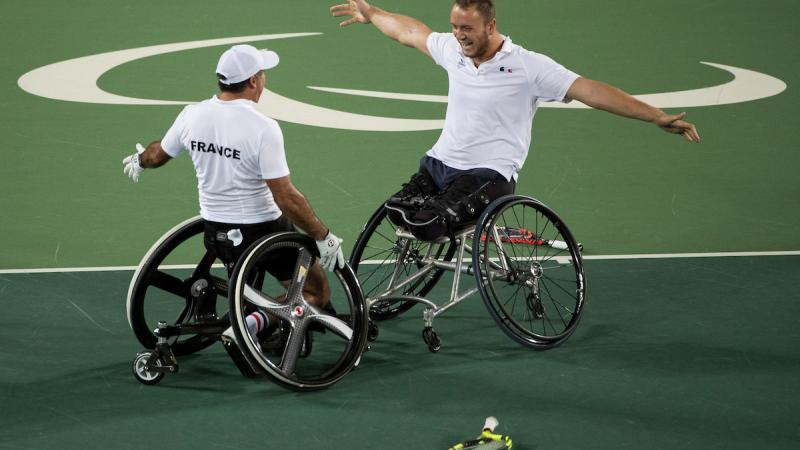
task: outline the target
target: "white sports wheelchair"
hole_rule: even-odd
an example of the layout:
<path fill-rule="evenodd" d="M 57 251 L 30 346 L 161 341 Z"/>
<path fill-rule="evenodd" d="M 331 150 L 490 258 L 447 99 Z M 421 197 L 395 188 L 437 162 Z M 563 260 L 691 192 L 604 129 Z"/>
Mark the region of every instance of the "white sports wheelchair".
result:
<path fill-rule="evenodd" d="M 372 215 L 355 244 L 349 263 L 356 273 L 368 305 L 370 319 L 369 340 L 377 338 L 378 330 L 374 322 L 394 318 L 419 303 L 424 305 L 422 337 L 431 352 L 438 352 L 442 342 L 433 327 L 433 319 L 453 306 L 478 292 L 498 326 L 512 339 L 525 346 L 540 350 L 554 347 L 564 342 L 576 329 L 586 301 L 586 283 L 581 255 L 582 249 L 561 219 L 548 207 L 533 198 L 512 194 L 497 199 L 487 206 L 474 225 L 433 241 L 418 240 L 404 228 L 395 226 L 388 218 L 386 209 L 383 205 Z M 448 301 L 438 304 L 426 298 L 446 270 L 454 273 Z M 458 292 L 461 275 L 474 276 L 475 285 L 464 292 Z"/>
<path fill-rule="evenodd" d="M 337 310 L 335 315 L 316 307 L 305 300 L 302 295 L 308 269 L 319 254 L 314 239 L 299 233 L 279 233 L 266 236 L 253 243 L 237 262 L 229 281 L 227 271 L 215 262 L 215 256 L 205 250 L 203 243 L 204 221 L 198 216 L 180 223 L 161 237 L 145 255 L 134 275 L 128 291 L 127 310 L 129 324 L 139 342 L 146 350 L 137 354 L 132 363 L 132 371 L 137 380 L 145 384 L 157 384 L 166 374 L 178 372 L 177 357 L 195 353 L 221 339 L 243 376 L 264 376 L 287 388 L 304 391 L 325 388 L 337 382 L 354 368 L 366 346 L 368 329 L 368 316 L 366 304 L 353 271 L 348 267 L 337 269 L 329 279 L 332 306 Z M 280 319 L 280 325 L 270 345 L 253 338 L 247 330 L 246 317 L 258 309 Z M 294 274 L 289 285 L 285 286 L 268 274 L 266 268 L 274 258 L 294 261 Z M 222 334 L 230 325 L 233 329 L 236 343 Z M 189 266 L 176 264 L 197 261 Z M 218 301 L 219 296 L 227 297 L 227 301 Z"/>

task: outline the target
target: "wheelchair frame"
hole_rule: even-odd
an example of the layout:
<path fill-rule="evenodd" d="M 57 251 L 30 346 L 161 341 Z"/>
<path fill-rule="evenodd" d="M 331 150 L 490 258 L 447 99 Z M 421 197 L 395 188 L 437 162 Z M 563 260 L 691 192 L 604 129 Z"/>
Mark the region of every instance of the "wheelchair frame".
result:
<path fill-rule="evenodd" d="M 576 242 L 560 218 L 549 208 L 533 198 L 516 195 L 509 195 L 498 199 L 486 207 L 476 225 L 460 230 L 451 237 L 442 237 L 433 241 L 420 241 L 404 228 L 393 226 L 395 262 L 386 284 L 379 289 L 369 291 L 367 300 L 372 320 L 380 320 L 382 308 L 398 303 L 419 303 L 424 305 L 422 337 L 431 352 L 437 352 L 441 346 L 441 340 L 433 328 L 433 319 L 476 293 L 480 294 L 499 327 L 513 339 L 525 346 L 540 350 L 554 347 L 562 343 L 574 332 L 583 309 L 586 287 L 581 255 L 582 246 Z M 497 245 L 496 257 L 489 257 L 486 248 L 481 249 L 481 242 L 502 242 L 497 221 L 503 211 L 521 205 L 531 208 L 547 217 L 558 231 L 558 238 L 540 242 L 561 252 L 568 251 L 567 255 L 548 255 L 544 259 L 575 268 L 575 306 L 569 311 L 570 317 L 558 330 L 552 325 L 552 332 L 544 333 L 521 326 L 492 296 L 486 286 L 494 281 L 513 283 L 530 290 L 530 297 L 535 299 L 531 310 L 543 309 L 541 296 L 554 294 L 543 290 L 546 269 L 536 257 L 528 257 L 527 274 L 514 267 L 515 262 L 502 245 Z M 443 271 L 454 273 L 448 301 L 438 304 L 426 297 L 403 291 L 435 272 L 434 285 Z M 350 262 L 359 275 L 363 272 L 362 267 L 370 262 L 360 260 L 362 250 L 368 246 L 373 233 L 379 234 L 388 240 L 386 231 L 380 234 L 377 223 L 388 220 L 381 207 L 372 216 L 359 237 Z M 418 270 L 403 279 L 403 262 L 407 262 L 414 242 L 429 244 L 424 255 L 417 254 L 412 259 Z M 459 284 L 463 274 L 475 276 L 476 285 L 461 292 Z M 455 253 L 445 252 L 445 257 L 440 259 L 442 246 L 455 246 Z M 363 288 L 370 276 L 359 276 Z M 377 327 L 373 324 L 370 337 L 377 337 Z M 437 257 L 433 255 L 435 245 L 440 245 Z M 530 314 L 530 318 L 537 314 L 543 318 L 545 311 Z M 557 310 L 565 305 L 552 302 Z M 471 255 L 471 263 L 466 263 L 466 254 Z M 400 308 L 401 313 L 408 308 Z"/>

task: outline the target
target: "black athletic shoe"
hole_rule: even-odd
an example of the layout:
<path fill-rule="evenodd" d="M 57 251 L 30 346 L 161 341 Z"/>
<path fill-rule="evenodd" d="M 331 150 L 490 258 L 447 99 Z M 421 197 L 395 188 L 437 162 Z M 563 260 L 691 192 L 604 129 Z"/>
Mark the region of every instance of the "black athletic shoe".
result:
<path fill-rule="evenodd" d="M 457 179 L 440 194 L 429 198 L 418 211 L 411 214 L 409 230 L 420 240 L 431 241 L 450 233 L 454 233 L 474 223 L 489 201 L 483 190 L 486 183 L 477 177 L 466 175 Z"/>
<path fill-rule="evenodd" d="M 425 169 L 421 169 L 420 171 L 412 175 L 410 179 L 407 183 L 403 183 L 401 190 L 397 192 L 389 198 L 389 203 L 408 202 L 412 202 L 415 198 L 426 197 L 437 193 L 437 188 L 431 176 Z"/>
<path fill-rule="evenodd" d="M 402 185 L 402 189 L 391 196 L 386 202 L 387 214 L 391 222 L 398 226 L 405 226 L 406 219 L 412 214 L 420 209 L 428 198 L 437 192 L 437 188 L 430 174 L 424 169 L 420 169 L 420 171 L 411 176 L 410 180 Z"/>

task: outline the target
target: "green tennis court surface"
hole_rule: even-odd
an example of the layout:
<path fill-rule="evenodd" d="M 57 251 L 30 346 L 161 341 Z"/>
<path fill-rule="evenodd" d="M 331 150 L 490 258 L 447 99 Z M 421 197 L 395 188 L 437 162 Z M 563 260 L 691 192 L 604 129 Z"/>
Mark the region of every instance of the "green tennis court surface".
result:
<path fill-rule="evenodd" d="M 359 368 L 331 389 L 309 395 L 291 393 L 267 382 L 242 379 L 219 345 L 181 361 L 181 372 L 152 388 L 139 385 L 129 373 L 130 360 L 139 349 L 125 319 L 125 295 L 132 272 L 8 273 L 16 269 L 134 266 L 163 231 L 197 213 L 196 181 L 187 157 L 145 174 L 135 186 L 122 174 L 121 161 L 139 143 L 160 138 L 182 107 L 57 100 L 29 94 L 17 82 L 34 69 L 76 58 L 150 46 L 263 34 L 318 33 L 313 35 L 249 42 L 279 52 L 282 65 L 268 74 L 267 88 L 283 97 L 320 108 L 389 119 L 443 119 L 445 104 L 365 97 L 314 90 L 308 86 L 446 96 L 446 75 L 426 58 L 383 37 L 371 27 L 339 28 L 325 1 L 220 3 L 207 0 L 133 3 L 117 1 L 54 2 L 6 0 L 0 18 L 0 84 L 0 127 L 4 138 L 0 168 L 0 343 L 0 448 L 124 448 L 155 445 L 182 448 L 390 448 L 443 449 L 477 431 L 486 415 L 496 415 L 518 449 L 601 448 L 794 448 L 800 440 L 797 333 L 796 329 L 798 256 L 608 260 L 587 260 L 589 303 L 578 330 L 563 347 L 540 353 L 523 349 L 499 332 L 477 297 L 436 320 L 444 344 L 440 354 L 429 354 L 420 337 L 421 309 L 386 324 Z M 635 2 L 631 0 L 552 2 L 498 1 L 498 29 L 523 46 L 549 55 L 582 75 L 606 81 L 635 94 L 671 93 L 723 85 L 743 78 L 700 62 L 731 66 L 778 79 L 788 87 L 779 94 L 744 102 L 666 109 L 671 112 L 686 110 L 704 140 L 692 146 L 651 126 L 588 110 L 541 108 L 536 116 L 532 148 L 516 191 L 541 199 L 563 217 L 590 257 L 608 255 L 799 251 L 800 135 L 794 125 L 800 65 L 796 50 L 800 3 L 791 0 Z M 283 120 L 291 178 L 349 250 L 369 214 L 409 176 L 439 130 L 393 132 L 323 127 Z M 227 44 L 162 53 L 111 65 L 97 79 L 98 90 L 122 97 L 167 101 L 199 101 L 214 94 L 213 67 Z M 420 18 L 434 29 L 447 31 L 449 1 L 385 0 L 376 5 Z M 72 71 L 47 75 L 45 86 L 68 86 Z M 86 87 L 60 90 L 63 95 L 86 96 Z M 447 279 L 437 287 L 447 296 Z"/>
<path fill-rule="evenodd" d="M 379 337 L 358 368 L 329 390 L 307 394 L 291 393 L 269 382 L 242 378 L 220 345 L 181 360 L 181 370 L 154 387 L 139 385 L 130 373 L 130 361 L 139 348 L 128 328 L 120 299 L 124 297 L 131 272 L 1 275 L 0 282 L 6 313 L 2 322 L 3 338 L 1 448 L 132 448 L 147 445 L 181 448 L 340 448 L 444 449 L 475 432 L 486 415 L 496 415 L 519 448 L 735 448 L 793 448 L 800 436 L 796 416 L 798 362 L 796 344 L 800 336 L 794 320 L 800 312 L 793 287 L 785 282 L 800 270 L 797 257 L 590 261 L 588 267 L 590 303 L 578 330 L 564 346 L 544 352 L 529 351 L 512 342 L 496 327 L 478 298 L 465 302 L 437 319 L 436 326 L 444 342 L 441 352 L 431 355 L 420 337 L 422 322 L 420 307 L 381 325 Z M 447 296 L 446 284 L 442 284 L 431 296 Z"/>

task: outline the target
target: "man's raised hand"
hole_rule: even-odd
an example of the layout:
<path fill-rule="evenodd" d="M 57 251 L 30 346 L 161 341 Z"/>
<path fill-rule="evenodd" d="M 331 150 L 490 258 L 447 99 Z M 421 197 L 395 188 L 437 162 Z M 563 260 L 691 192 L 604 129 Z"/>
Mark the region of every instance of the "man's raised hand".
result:
<path fill-rule="evenodd" d="M 140 155 L 146 150 L 140 143 L 136 143 L 136 148 L 137 152 L 125 158 L 122 162 L 124 167 L 123 171 L 133 182 L 138 183 L 139 178 L 139 174 L 144 170 L 140 163 Z"/>
<path fill-rule="evenodd" d="M 330 7 L 330 11 L 334 17 L 338 17 L 348 15 L 352 17 L 340 23 L 340 26 L 346 26 L 354 23 L 369 24 L 370 22 L 367 16 L 367 12 L 371 7 L 365 0 L 349 0 L 347 4 L 341 4 Z"/>

